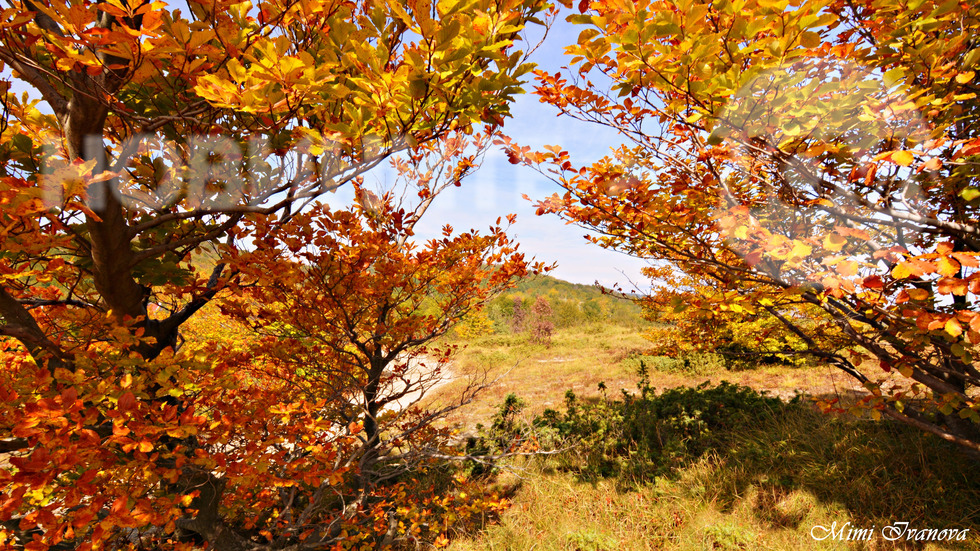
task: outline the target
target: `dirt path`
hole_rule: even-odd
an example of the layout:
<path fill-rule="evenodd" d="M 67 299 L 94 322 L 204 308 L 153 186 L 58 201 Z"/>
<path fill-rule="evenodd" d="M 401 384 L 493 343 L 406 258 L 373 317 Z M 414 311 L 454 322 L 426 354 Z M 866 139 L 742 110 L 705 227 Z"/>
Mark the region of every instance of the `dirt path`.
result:
<path fill-rule="evenodd" d="M 456 375 L 453 371 L 451 362 L 441 363 L 427 356 L 421 356 L 410 360 L 404 378 L 410 381 L 425 381 L 421 384 L 417 384 L 418 388 L 386 406 L 385 410 L 399 410 L 407 408 L 433 393 L 437 389 L 453 381 Z M 396 381 L 393 391 L 400 392 L 408 385 L 403 381 Z"/>

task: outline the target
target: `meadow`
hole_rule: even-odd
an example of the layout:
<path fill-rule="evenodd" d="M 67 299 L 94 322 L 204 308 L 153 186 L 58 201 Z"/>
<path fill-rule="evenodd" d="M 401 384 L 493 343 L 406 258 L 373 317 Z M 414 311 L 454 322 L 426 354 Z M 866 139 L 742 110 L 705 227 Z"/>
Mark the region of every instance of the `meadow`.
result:
<path fill-rule="evenodd" d="M 483 433 L 509 394 L 518 397 L 522 405 L 510 421 L 545 440 L 542 418 L 558 419 L 551 427 L 576 426 L 579 438 L 551 438 L 552 448 L 567 448 L 556 455 L 515 458 L 501 462 L 487 482 L 509 498 L 510 507 L 501 516 L 481 528 L 457 531 L 450 550 L 552 550 L 575 551 L 671 549 L 980 549 L 980 487 L 975 476 L 976 464 L 948 444 L 906 426 L 847 415 L 829 415 L 817 411 L 816 400 L 839 396 L 843 403 L 859 399 L 865 392 L 831 367 L 813 362 L 802 366 L 768 365 L 730 371 L 720 356 L 706 353 L 678 359 L 644 355 L 650 343 L 643 336 L 643 323 L 587 323 L 554 330 L 550 343 L 533 343 L 526 334 L 505 332 L 455 340 L 462 348 L 452 367 L 459 378 L 484 375 L 495 382 L 448 420 L 467 436 Z M 970 530 L 963 541 L 926 542 L 884 539 L 881 529 L 902 521 L 919 528 Z M 699 425 L 695 432 L 650 413 L 649 405 L 669 397 L 677 417 Z M 841 541 L 827 532 L 834 529 L 870 529 L 861 541 Z M 715 424 L 703 413 L 719 402 L 735 414 Z M 437 390 L 432 400 L 449 398 L 463 382 L 457 380 Z M 652 425 L 662 441 L 651 446 L 641 442 Z"/>

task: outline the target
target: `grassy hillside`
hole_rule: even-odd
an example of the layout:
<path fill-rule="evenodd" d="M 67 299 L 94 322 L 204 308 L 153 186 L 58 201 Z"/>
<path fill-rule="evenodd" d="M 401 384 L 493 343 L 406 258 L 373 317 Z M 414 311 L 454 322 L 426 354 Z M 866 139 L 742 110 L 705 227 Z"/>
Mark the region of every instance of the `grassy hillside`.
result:
<path fill-rule="evenodd" d="M 813 399 L 836 396 L 853 400 L 863 391 L 828 366 L 769 365 L 755 370 L 728 371 L 718 358 L 705 354 L 687 362 L 645 355 L 648 344 L 637 326 L 594 322 L 556 330 L 549 345 L 530 343 L 525 334 L 504 332 L 468 339 L 454 366 L 460 379 L 439 389 L 434 399 L 444 399 L 458 392 L 464 378 L 486 376 L 495 383 L 451 420 L 466 433 L 477 434 L 477 424 L 487 425 L 509 393 L 519 395 L 526 405 L 516 423 L 547 435 L 534 420 L 551 408 L 559 418 L 567 414 L 566 391 L 573 390 L 582 439 L 562 441 L 570 448 L 556 456 L 514 460 L 500 467 L 495 484 L 510 496 L 511 506 L 499 520 L 480 531 L 459 533 L 450 548 L 457 550 L 527 549 L 573 551 L 679 549 L 980 549 L 980 480 L 975 475 L 977 464 L 945 443 L 906 426 L 846 417 L 833 417 L 816 412 Z M 877 535 L 869 541 L 814 540 L 809 532 L 817 526 L 877 527 L 904 521 L 920 528 L 970 529 L 967 541 L 894 544 Z M 681 394 L 685 413 L 633 418 L 623 407 L 621 388 L 636 395 L 640 363 L 649 370 L 650 404 L 672 388 L 709 386 Z M 736 423 L 707 424 L 708 432 L 676 435 L 656 427 L 685 427 L 698 422 L 707 405 L 720 403 L 710 391 L 723 380 L 756 389 L 722 402 L 729 409 L 751 412 Z M 549 282 L 530 289 L 576 289 Z M 808 393 L 794 404 L 786 405 L 797 389 Z M 752 398 L 759 391 L 783 400 Z M 655 434 L 653 444 L 634 435 Z"/>
<path fill-rule="evenodd" d="M 645 324 L 642 310 L 631 301 L 620 295 L 604 293 L 602 289 L 593 285 L 575 284 L 545 275 L 539 275 L 524 279 L 513 289 L 495 298 L 487 307 L 486 316 L 493 321 L 495 332 L 506 332 L 514 314 L 515 300 L 526 309 L 530 309 L 539 297 L 544 297 L 548 302 L 552 311 L 551 321 L 559 329 L 587 324 L 604 323 L 617 325 L 638 326 Z"/>

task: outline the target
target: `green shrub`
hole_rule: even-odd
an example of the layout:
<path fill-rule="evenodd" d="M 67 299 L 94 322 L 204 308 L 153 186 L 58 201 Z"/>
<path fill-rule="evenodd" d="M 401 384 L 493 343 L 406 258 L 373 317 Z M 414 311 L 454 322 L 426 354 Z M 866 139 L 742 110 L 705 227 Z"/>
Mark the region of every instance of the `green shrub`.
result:
<path fill-rule="evenodd" d="M 686 463 L 712 449 L 723 449 L 736 433 L 787 407 L 795 407 L 747 388 L 724 382 L 712 388 L 705 383 L 695 388 L 672 388 L 658 395 L 649 384 L 644 363 L 637 395 L 623 390 L 621 398 L 613 399 L 605 396 L 604 385 L 599 385 L 604 397 L 597 400 L 581 400 L 572 391 L 566 392 L 565 411 L 547 410 L 533 422 L 542 444 L 554 446 L 573 444 L 576 451 L 568 456 L 565 467 L 577 470 L 584 478 L 617 476 L 633 483 L 649 480 L 672 472 L 679 464 Z"/>
<path fill-rule="evenodd" d="M 584 529 L 568 535 L 567 540 L 577 551 L 613 551 L 620 548 L 619 542 L 613 541 L 600 531 L 595 529 Z"/>
<path fill-rule="evenodd" d="M 493 418 L 489 427 L 480 424 L 476 426 L 477 435 L 469 438 L 466 443 L 465 448 L 466 455 L 470 456 L 469 465 L 469 474 L 474 477 L 488 476 L 494 472 L 495 466 L 494 457 L 517 451 L 528 441 L 528 432 L 519 422 L 519 415 L 526 406 L 526 402 L 514 393 L 509 393 Z"/>
<path fill-rule="evenodd" d="M 668 389 L 657 395 L 642 371 L 637 393 L 623 391 L 621 396 L 583 399 L 568 391 L 563 411 L 548 410 L 532 422 L 541 443 L 553 449 L 572 447 L 557 458 L 559 468 L 573 472 L 587 481 L 613 477 L 622 490 L 649 483 L 657 487 L 665 480 L 682 480 L 686 496 L 730 512 L 748 496 L 753 496 L 753 514 L 767 527 L 798 529 L 815 502 L 843 507 L 855 525 L 882 526 L 901 515 L 923 526 L 977 530 L 980 514 L 975 505 L 980 494 L 980 482 L 973 475 L 977 462 L 954 449 L 951 444 L 899 423 L 827 416 L 796 398 L 787 403 L 745 387 L 726 383 Z M 716 526 L 716 533 L 706 534 L 705 545 L 717 548 L 753 548 L 753 534 Z"/>
<path fill-rule="evenodd" d="M 566 493 L 541 492 L 538 484 L 531 494 L 547 512 L 562 511 L 564 501 L 581 498 L 601 509 L 611 502 L 647 504 L 625 521 L 640 525 L 656 518 L 664 521 L 652 548 L 705 549 L 794 548 L 787 543 L 801 540 L 813 544 L 809 549 L 822 549 L 808 534 L 814 523 L 850 522 L 853 527 L 885 526 L 897 519 L 936 529 L 970 529 L 969 542 L 950 542 L 949 549 L 980 549 L 976 534 L 980 528 L 980 478 L 975 476 L 977 462 L 946 442 L 901 423 L 825 415 L 798 399 L 785 403 L 749 389 L 727 383 L 666 390 L 657 394 L 642 371 L 637 391 L 591 399 L 567 393 L 565 407 L 546 411 L 528 426 L 514 415 L 517 398 L 509 396 L 493 424 L 512 441 L 529 441 L 532 435 L 546 449 L 567 451 L 539 459 L 542 476 Z M 557 524 L 550 543 L 539 547 L 552 549 L 623 549 L 621 534 L 587 522 L 595 518 L 587 505 L 573 520 Z M 554 470 L 568 471 L 593 484 L 573 484 Z M 518 544 L 491 545 L 485 548 L 529 548 L 527 538 Z M 512 519 L 533 514 L 542 519 L 542 511 L 522 508 Z M 507 530 L 527 534 L 529 522 Z M 639 491 L 612 495 L 613 489 Z"/>

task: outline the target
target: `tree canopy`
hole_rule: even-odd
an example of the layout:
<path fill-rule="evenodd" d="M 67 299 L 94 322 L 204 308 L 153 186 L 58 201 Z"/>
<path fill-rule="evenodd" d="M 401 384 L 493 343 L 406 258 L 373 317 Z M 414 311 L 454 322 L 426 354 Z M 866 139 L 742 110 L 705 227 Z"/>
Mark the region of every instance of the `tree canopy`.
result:
<path fill-rule="evenodd" d="M 955 1 L 678 1 L 596 1 L 580 3 L 569 20 L 582 27 L 576 43 L 567 48 L 572 73 L 539 73 L 538 96 L 567 115 L 618 129 L 630 142 L 595 164 L 580 167 L 557 145 L 538 152 L 510 143 L 511 160 L 531 164 L 552 177 L 566 192 L 539 203 L 539 213 L 552 212 L 598 232 L 597 243 L 652 260 L 647 274 L 666 284 L 646 301 L 654 311 L 672 307 L 689 324 L 671 337 L 698 347 L 714 347 L 717 326 L 753 317 L 765 325 L 766 354 L 810 354 L 850 374 L 871 392 L 862 404 L 876 417 L 885 413 L 978 452 L 980 411 L 974 392 L 980 377 L 973 363 L 980 327 L 975 294 L 978 288 L 977 156 L 980 150 L 977 122 L 978 8 Z"/>
<path fill-rule="evenodd" d="M 189 547 L 205 542 L 220 549 L 320 548 L 340 542 L 369 547 L 404 538 L 439 536 L 424 529 L 434 511 L 463 511 L 478 495 L 456 501 L 424 480 L 424 460 L 404 449 L 443 445 L 446 436 L 429 427 L 438 414 L 383 415 L 379 408 L 407 389 L 425 391 L 434 379 L 407 378 L 402 353 L 412 353 L 528 266 L 498 226 L 487 236 L 448 230 L 443 241 L 413 246 L 411 229 L 439 190 L 456 184 L 479 161 L 460 143 L 501 126 L 528 70 L 520 34 L 550 9 L 543 1 L 273 2 L 32 2 L 12 2 L 0 15 L 3 117 L 0 138 L 0 335 L 2 342 L 2 446 L 10 465 L 0 469 L 0 545 L 33 548 Z M 392 168 L 403 177 L 410 204 L 360 188 L 362 174 L 397 155 Z M 399 456 L 421 465 L 415 481 L 365 476 L 385 453 L 390 475 Z M 344 185 L 359 185 L 357 207 L 343 212 L 317 206 L 317 197 Z M 313 283 L 301 306 L 333 320 L 317 327 L 274 291 Z M 259 320 L 224 302 L 231 292 L 258 302 L 270 313 Z M 305 259 L 294 244 L 311 238 L 336 256 Z M 430 294 L 448 298 L 434 316 L 411 309 Z M 405 492 L 419 499 L 400 516 L 391 507 Z M 299 393 L 317 377 L 338 392 Z M 259 334 L 291 333 L 263 350 Z M 352 315 L 345 332 L 332 333 L 336 317 Z M 378 300 L 365 310 L 356 303 L 373 292 Z M 315 348 L 317 365 L 297 367 Z M 425 168 L 432 158 L 442 163 L 437 171 Z M 352 354 L 368 363 L 341 361 Z"/>

